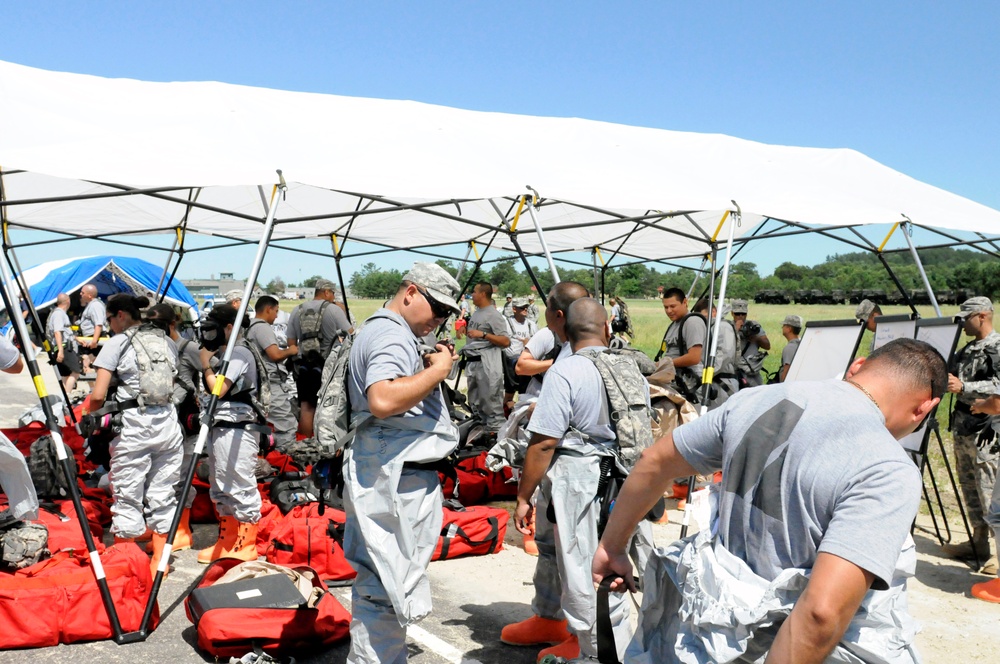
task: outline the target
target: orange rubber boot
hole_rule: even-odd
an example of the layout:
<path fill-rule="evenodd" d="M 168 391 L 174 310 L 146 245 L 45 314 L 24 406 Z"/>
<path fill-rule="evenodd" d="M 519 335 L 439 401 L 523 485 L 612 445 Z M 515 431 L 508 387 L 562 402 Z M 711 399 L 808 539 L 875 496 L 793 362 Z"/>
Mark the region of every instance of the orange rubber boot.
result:
<path fill-rule="evenodd" d="M 218 539 L 213 545 L 199 551 L 197 558 L 199 563 L 206 564 L 218 559 L 223 556 L 223 551 L 231 547 L 235 541 L 237 533 L 237 523 L 234 517 L 228 516 L 222 516 L 220 522 Z"/>
<path fill-rule="evenodd" d="M 975 598 L 985 601 L 995 603 L 1000 603 L 1000 578 L 995 578 L 990 581 L 973 585 L 971 591 L 971 595 Z"/>
<path fill-rule="evenodd" d="M 524 646 L 532 646 L 546 644 L 561 644 L 571 636 L 567 628 L 567 621 L 549 619 L 538 616 L 533 616 L 528 619 L 520 622 L 507 625 L 502 629 L 500 641 L 509 645 Z"/>
<path fill-rule="evenodd" d="M 577 636 L 573 635 L 563 642 L 540 651 L 536 661 L 540 662 L 541 660 L 550 655 L 564 661 L 569 661 L 580 657 L 581 652 Z"/>
<path fill-rule="evenodd" d="M 175 552 L 192 548 L 192 534 L 190 526 L 190 509 L 184 509 L 181 516 L 175 536 L 172 552 Z M 146 547 L 146 553 L 153 553 L 154 549 L 152 541 Z"/>
<path fill-rule="evenodd" d="M 535 541 L 535 534 L 536 530 L 535 526 L 536 522 L 536 514 L 533 509 L 530 527 L 531 533 L 527 535 L 523 535 L 523 549 L 528 555 L 535 556 L 539 555 L 538 547 Z"/>
<path fill-rule="evenodd" d="M 158 567 L 163 556 L 165 546 L 167 539 L 167 533 L 157 533 L 153 532 L 150 544 L 152 545 L 153 553 L 150 564 L 151 577 L 155 577 Z M 169 564 L 162 577 L 166 578 L 169 568 Z"/>
<path fill-rule="evenodd" d="M 236 558 L 245 561 L 253 561 L 258 559 L 258 554 L 256 546 L 257 530 L 257 524 L 253 523 L 235 522 L 236 528 L 236 534 L 231 545 L 223 550 L 221 557 L 232 558 Z"/>

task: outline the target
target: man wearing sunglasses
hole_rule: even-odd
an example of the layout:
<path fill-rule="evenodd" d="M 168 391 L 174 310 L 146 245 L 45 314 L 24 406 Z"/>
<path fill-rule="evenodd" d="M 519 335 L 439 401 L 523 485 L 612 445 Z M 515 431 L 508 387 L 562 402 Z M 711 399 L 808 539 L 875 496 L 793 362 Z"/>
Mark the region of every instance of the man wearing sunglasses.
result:
<path fill-rule="evenodd" d="M 439 265 L 417 262 L 405 276 L 395 296 L 364 323 L 350 347 L 348 387 L 356 436 L 344 456 L 346 529 L 344 536 L 345 557 L 358 572 L 352 591 L 351 649 L 348 662 L 398 662 L 407 660 L 406 627 L 426 617 L 431 612 L 431 593 L 426 572 L 442 526 L 442 496 L 437 467 L 458 445 L 458 433 L 451 420 L 440 386 L 451 370 L 455 357 L 445 344 L 436 344 L 436 352 L 423 352 L 424 338 L 460 309 L 455 300 L 461 290 L 457 282 Z"/>
<path fill-rule="evenodd" d="M 494 438 L 505 421 L 503 409 L 504 382 L 503 367 L 503 350 L 510 345 L 506 321 L 494 305 L 492 285 L 486 282 L 480 282 L 475 285 L 473 292 L 473 302 L 477 308 L 467 326 L 468 341 L 462 352 L 464 359 L 468 384 L 468 403 L 474 415 L 484 426 L 489 437 Z"/>

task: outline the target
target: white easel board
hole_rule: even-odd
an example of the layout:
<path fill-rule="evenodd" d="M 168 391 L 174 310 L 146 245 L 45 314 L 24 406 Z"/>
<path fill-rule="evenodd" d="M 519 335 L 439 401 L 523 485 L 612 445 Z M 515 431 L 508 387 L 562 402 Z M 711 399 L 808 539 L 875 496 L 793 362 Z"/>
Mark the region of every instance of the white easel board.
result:
<path fill-rule="evenodd" d="M 909 315 L 895 315 L 891 316 L 879 316 L 875 318 L 876 328 L 872 350 L 876 349 L 895 339 L 902 338 L 906 338 L 911 339 L 915 338 L 916 328 L 916 320 Z"/>
<path fill-rule="evenodd" d="M 957 346 L 962 327 L 960 322 L 953 318 L 935 318 L 917 320 L 915 331 L 915 339 L 927 342 L 940 352 L 946 363 L 950 366 L 952 356 Z M 918 454 L 923 453 L 923 446 L 926 428 L 926 424 L 899 442 L 907 450 Z M 931 417 L 936 416 L 936 412 L 932 412 Z"/>
<path fill-rule="evenodd" d="M 784 381 L 842 379 L 855 356 L 864 330 L 864 326 L 853 320 L 835 320 L 831 321 L 811 321 L 806 324 L 800 343 Z"/>

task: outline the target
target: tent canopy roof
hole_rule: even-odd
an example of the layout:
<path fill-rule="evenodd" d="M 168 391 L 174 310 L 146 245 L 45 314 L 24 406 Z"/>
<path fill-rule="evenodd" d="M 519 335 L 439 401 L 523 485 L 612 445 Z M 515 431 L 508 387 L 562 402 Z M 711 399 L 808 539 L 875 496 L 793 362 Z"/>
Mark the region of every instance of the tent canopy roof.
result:
<path fill-rule="evenodd" d="M 244 240 L 257 240 L 266 212 L 260 185 L 268 195 L 280 167 L 292 184 L 276 218 L 275 239 L 337 235 L 388 248 L 437 248 L 476 241 L 485 244 L 501 226 L 493 248 L 514 249 L 509 233 L 519 197 L 531 184 L 541 195 L 539 218 L 553 252 L 600 249 L 648 260 L 703 255 L 724 213 L 738 203 L 744 213 L 740 236 L 766 218 L 827 228 L 913 220 L 918 225 L 995 235 L 1000 227 L 998 211 L 908 177 L 852 150 L 768 145 L 727 136 L 636 127 L 571 118 L 555 118 L 469 111 L 420 103 L 293 92 L 216 83 L 159 83 L 52 72 L 0 61 L 0 151 L 5 219 L 14 225 L 81 236 L 164 231 L 181 226 L 191 231 Z M 526 213 L 515 228 L 523 251 L 531 255 L 542 251 Z M 145 194 L 120 196 L 136 188 Z"/>

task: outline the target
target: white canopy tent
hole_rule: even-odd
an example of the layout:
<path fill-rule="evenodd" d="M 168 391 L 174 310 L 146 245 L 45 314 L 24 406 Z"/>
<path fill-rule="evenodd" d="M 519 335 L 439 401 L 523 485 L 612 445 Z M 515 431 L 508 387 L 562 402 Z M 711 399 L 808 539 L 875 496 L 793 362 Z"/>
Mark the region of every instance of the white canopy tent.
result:
<path fill-rule="evenodd" d="M 820 230 L 863 249 L 877 250 L 878 240 L 867 239 L 854 227 L 907 221 L 944 232 L 944 242 L 966 241 L 987 249 L 1000 230 L 998 211 L 905 176 L 852 150 L 773 146 L 730 137 L 634 127 L 570 118 L 549 118 L 469 111 L 412 102 L 354 98 L 211 83 L 156 83 L 53 72 L 0 62 L 0 175 L 4 228 L 29 228 L 84 238 L 180 230 L 216 236 L 222 241 L 254 242 L 260 237 L 267 210 L 259 186 L 275 183 L 275 168 L 283 168 L 291 183 L 274 227 L 273 242 L 336 235 L 342 257 L 399 248 L 443 256 L 474 241 L 501 250 L 536 255 L 544 250 L 527 213 L 512 227 L 518 200 L 529 183 L 539 191 L 537 217 L 553 255 L 598 250 L 619 260 L 668 260 L 705 256 L 715 240 L 729 231 L 718 224 L 734 200 L 744 211 L 737 244 L 765 220 L 775 221 L 765 236 Z M 962 238 L 953 230 L 977 234 Z"/>

